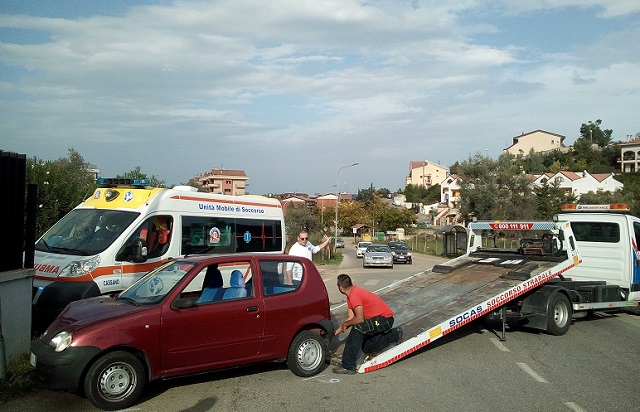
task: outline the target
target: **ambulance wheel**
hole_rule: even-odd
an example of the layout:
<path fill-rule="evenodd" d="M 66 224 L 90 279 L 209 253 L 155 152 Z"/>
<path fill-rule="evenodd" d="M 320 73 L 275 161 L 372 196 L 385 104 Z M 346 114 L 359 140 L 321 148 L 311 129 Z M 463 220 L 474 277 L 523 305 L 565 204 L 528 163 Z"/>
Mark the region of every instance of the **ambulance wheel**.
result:
<path fill-rule="evenodd" d="M 553 335 L 560 336 L 565 334 L 569 329 L 571 325 L 572 315 L 572 308 L 568 297 L 562 293 L 556 293 L 553 297 L 548 307 L 547 320 L 547 332 Z"/>
<path fill-rule="evenodd" d="M 317 333 L 307 330 L 299 333 L 294 339 L 289 349 L 287 360 L 287 366 L 295 375 L 303 377 L 309 377 L 318 374 L 324 365 L 327 355 L 327 345 L 324 339 Z"/>
<path fill-rule="evenodd" d="M 84 392 L 91 403 L 103 410 L 115 410 L 126 409 L 135 403 L 141 394 L 145 383 L 145 371 L 141 361 L 135 356 L 125 351 L 114 351 L 103 356 L 93 363 L 87 373 L 84 383 Z"/>

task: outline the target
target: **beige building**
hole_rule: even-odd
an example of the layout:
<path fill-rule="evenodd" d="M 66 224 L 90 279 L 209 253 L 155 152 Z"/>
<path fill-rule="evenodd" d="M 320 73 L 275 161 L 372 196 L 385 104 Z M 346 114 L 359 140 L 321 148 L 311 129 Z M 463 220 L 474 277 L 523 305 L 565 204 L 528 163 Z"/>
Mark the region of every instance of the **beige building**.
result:
<path fill-rule="evenodd" d="M 624 173 L 631 173 L 640 171 L 640 138 L 636 138 L 634 139 L 632 135 L 628 135 L 626 142 L 619 143 L 618 145 L 621 149 L 620 166 L 620 170 Z"/>
<path fill-rule="evenodd" d="M 562 150 L 564 148 L 563 141 L 566 137 L 564 136 L 540 130 L 536 130 L 513 138 L 513 144 L 502 151 L 510 154 L 527 156 L 532 151 L 536 153 L 549 151 L 558 149 Z"/>
<path fill-rule="evenodd" d="M 220 169 L 214 168 L 200 176 L 193 177 L 193 181 L 199 184 L 209 192 L 213 193 L 229 195 L 242 195 L 246 194 L 247 180 L 250 178 L 246 176 L 244 171 L 240 170 Z"/>
<path fill-rule="evenodd" d="M 444 181 L 448 174 L 449 170 L 447 167 L 424 160 L 426 161 L 410 161 L 409 175 L 406 178 L 406 185 L 422 186 L 429 188 L 434 185 L 439 184 Z"/>

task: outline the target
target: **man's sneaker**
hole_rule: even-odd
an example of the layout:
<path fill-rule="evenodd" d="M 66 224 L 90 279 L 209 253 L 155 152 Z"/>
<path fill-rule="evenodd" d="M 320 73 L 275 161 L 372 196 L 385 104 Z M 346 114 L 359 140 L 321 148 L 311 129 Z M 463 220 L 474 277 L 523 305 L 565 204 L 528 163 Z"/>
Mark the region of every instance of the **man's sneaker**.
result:
<path fill-rule="evenodd" d="M 356 374 L 356 371 L 351 369 L 346 369 L 342 367 L 335 367 L 334 369 L 333 367 L 333 372 L 337 374 L 345 374 L 352 375 Z"/>

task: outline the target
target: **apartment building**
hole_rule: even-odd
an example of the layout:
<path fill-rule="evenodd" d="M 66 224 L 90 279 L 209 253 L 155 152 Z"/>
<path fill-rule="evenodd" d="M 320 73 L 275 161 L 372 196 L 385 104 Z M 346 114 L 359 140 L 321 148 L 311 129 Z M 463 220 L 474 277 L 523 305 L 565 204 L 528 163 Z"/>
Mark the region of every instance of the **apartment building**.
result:
<path fill-rule="evenodd" d="M 409 173 L 406 179 L 405 185 L 423 186 L 429 188 L 434 185 L 439 184 L 449 175 L 449 168 L 426 160 L 422 161 L 411 161 L 410 164 Z"/>
<path fill-rule="evenodd" d="M 640 171 L 640 138 L 636 138 L 634 139 L 632 135 L 627 135 L 627 140 L 618 144 L 621 149 L 620 166 L 620 170 L 624 173 L 632 173 Z"/>
<path fill-rule="evenodd" d="M 203 175 L 195 176 L 192 180 L 199 184 L 209 192 L 228 195 L 242 195 L 246 194 L 247 181 L 249 178 L 243 170 L 222 169 L 214 168 L 209 171 L 204 173 Z"/>
<path fill-rule="evenodd" d="M 510 154 L 527 156 L 532 151 L 537 153 L 540 152 L 544 152 L 558 149 L 562 150 L 566 149 L 563 144 L 565 136 L 540 130 L 536 130 L 525 134 L 524 132 L 519 136 L 513 137 L 513 144 L 502 151 Z"/>

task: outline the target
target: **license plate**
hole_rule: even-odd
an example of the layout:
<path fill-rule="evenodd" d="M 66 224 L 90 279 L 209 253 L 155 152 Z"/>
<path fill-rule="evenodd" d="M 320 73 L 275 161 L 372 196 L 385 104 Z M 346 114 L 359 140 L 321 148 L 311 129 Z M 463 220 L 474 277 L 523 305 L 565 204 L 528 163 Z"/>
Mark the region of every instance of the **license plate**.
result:
<path fill-rule="evenodd" d="M 34 353 L 30 353 L 30 361 L 31 365 L 35 368 L 36 366 L 36 362 L 37 358 L 35 354 Z"/>

